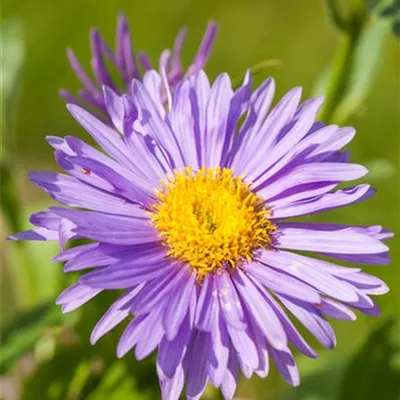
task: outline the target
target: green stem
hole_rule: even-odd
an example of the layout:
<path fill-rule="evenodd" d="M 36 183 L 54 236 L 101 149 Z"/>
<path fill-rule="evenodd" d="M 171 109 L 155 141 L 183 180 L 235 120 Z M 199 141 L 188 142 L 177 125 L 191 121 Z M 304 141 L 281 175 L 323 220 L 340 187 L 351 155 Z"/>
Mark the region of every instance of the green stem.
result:
<path fill-rule="evenodd" d="M 342 31 L 346 31 L 347 29 L 347 22 L 345 18 L 344 18 L 340 9 L 337 3 L 337 0 L 325 0 L 325 3 L 328 15 L 331 20 L 338 29 Z"/>
<path fill-rule="evenodd" d="M 320 118 L 327 123 L 330 123 L 337 107 L 340 103 L 346 90 L 353 64 L 355 52 L 365 23 L 365 15 L 362 13 L 354 13 L 349 20 L 349 24 L 347 29 L 342 38 L 336 54 L 333 68 L 329 82 L 330 81 L 327 91 L 325 104 L 320 114 Z"/>
<path fill-rule="evenodd" d="M 1 190 L 1 209 L 3 216 L 6 220 L 7 226 L 13 233 L 21 231 L 23 227 L 21 220 L 21 212 L 20 212 L 22 208 L 20 202 L 17 192 L 16 184 L 14 175 L 11 169 L 4 161 L 0 161 Z"/>

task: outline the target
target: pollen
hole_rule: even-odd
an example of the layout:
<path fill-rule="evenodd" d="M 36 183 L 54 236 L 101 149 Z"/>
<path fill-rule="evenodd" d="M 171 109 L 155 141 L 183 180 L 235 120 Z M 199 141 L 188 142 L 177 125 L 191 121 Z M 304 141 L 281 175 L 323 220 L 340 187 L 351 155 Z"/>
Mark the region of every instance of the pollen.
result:
<path fill-rule="evenodd" d="M 157 230 L 164 244 L 169 248 L 168 255 L 189 265 L 197 272 L 198 278 L 202 279 L 213 270 L 217 272 L 223 268 L 233 268 L 245 262 L 250 262 L 257 250 L 270 247 L 271 241 L 271 233 L 275 230 L 275 226 L 269 221 L 270 212 L 264 205 L 263 199 L 251 191 L 250 186 L 239 177 L 234 175 L 232 170 L 227 168 L 203 168 L 194 172 L 191 167 L 186 167 L 180 172 L 176 171 L 169 177 L 167 182 L 162 182 L 162 189 L 156 192 L 157 200 L 153 206 L 151 213 L 151 221 Z"/>

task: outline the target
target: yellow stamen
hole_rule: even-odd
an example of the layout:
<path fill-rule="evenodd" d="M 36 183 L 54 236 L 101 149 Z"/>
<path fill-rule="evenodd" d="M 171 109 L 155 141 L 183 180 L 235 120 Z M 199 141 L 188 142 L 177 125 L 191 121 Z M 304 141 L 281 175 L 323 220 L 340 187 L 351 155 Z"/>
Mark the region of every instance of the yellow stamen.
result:
<path fill-rule="evenodd" d="M 269 221 L 270 211 L 264 207 L 263 199 L 251 191 L 249 186 L 240 177 L 234 176 L 231 169 L 217 167 L 213 168 L 203 168 L 195 173 L 190 167 L 186 167 L 182 172 L 174 171 L 174 175 L 170 177 L 168 182 L 163 182 L 163 189 L 157 192 L 158 201 L 154 205 L 151 214 L 151 219 L 165 245 L 169 247 L 169 256 L 188 263 L 197 273 L 200 280 L 209 272 L 224 267 L 232 268 L 245 261 L 251 261 L 255 251 L 261 248 L 267 248 L 271 242 L 270 233 L 275 230 L 275 226 Z"/>

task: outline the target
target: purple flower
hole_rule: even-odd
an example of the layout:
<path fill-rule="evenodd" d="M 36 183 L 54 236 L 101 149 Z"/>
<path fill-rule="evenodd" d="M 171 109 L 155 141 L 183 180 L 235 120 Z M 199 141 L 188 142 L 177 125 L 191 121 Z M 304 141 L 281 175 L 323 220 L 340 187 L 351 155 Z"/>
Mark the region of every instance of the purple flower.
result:
<path fill-rule="evenodd" d="M 118 23 L 116 35 L 116 48 L 115 53 L 102 38 L 98 30 L 94 27 L 90 34 L 92 57 L 90 62 L 95 82 L 87 75 L 77 59 L 72 49 L 67 49 L 67 55 L 72 69 L 84 87 L 79 92 L 79 101 L 70 92 L 64 89 L 60 89 L 60 96 L 69 103 L 91 106 L 108 123 L 106 107 L 102 90 L 104 84 L 119 94 L 128 93 L 133 78 L 142 80 L 143 72 L 153 69 L 148 57 L 143 51 L 136 55 L 133 50 L 132 38 L 125 15 L 121 14 L 118 18 Z M 175 40 L 172 50 L 165 49 L 160 56 L 159 63 L 160 72 L 167 81 L 172 91 L 179 81 L 194 74 L 204 67 L 210 55 L 217 31 L 217 26 L 214 22 L 210 22 L 198 51 L 192 63 L 185 72 L 181 62 L 181 51 L 187 32 L 186 26 L 180 30 Z M 123 83 L 122 87 L 118 86 L 109 70 L 109 64 L 113 65 L 118 72 L 118 77 Z"/>
<path fill-rule="evenodd" d="M 65 272 L 93 269 L 58 297 L 64 313 L 74 310 L 105 290 L 125 290 L 96 324 L 91 337 L 92 344 L 125 319 L 129 322 L 117 346 L 117 354 L 120 358 L 135 347 L 136 359 L 142 359 L 158 348 L 157 368 L 163 399 L 178 399 L 185 383 L 187 398 L 199 400 L 208 381 L 221 390 L 225 399 L 233 399 L 239 371 L 248 379 L 254 374 L 267 377 L 271 359 L 284 378 L 292 385 L 299 385 L 299 374 L 291 349 L 295 348 L 311 358 L 318 355 L 301 335 L 291 320 L 296 317 L 327 349 L 336 345 L 335 335 L 327 319 L 355 320 L 354 309 L 370 315 L 379 315 L 378 307 L 370 296 L 386 293 L 388 288 L 383 281 L 356 268 L 341 266 L 334 263 L 389 264 L 388 247 L 382 242 L 393 235 L 379 226 L 360 226 L 286 221 L 291 218 L 329 210 L 364 200 L 374 193 L 368 184 L 361 184 L 343 189 L 336 188 L 342 182 L 360 179 L 368 172 L 364 167 L 348 162 L 348 153 L 340 150 L 354 137 L 354 129 L 314 122 L 323 99 L 311 99 L 300 104 L 301 89 L 290 90 L 271 110 L 275 82 L 270 78 L 252 92 L 252 78 L 248 73 L 241 87 L 233 91 L 228 74 L 221 74 L 212 85 L 202 70 L 177 84 L 174 92 L 157 72 L 150 70 L 145 73 L 142 81 L 134 78 L 130 93 L 120 96 L 108 87 L 104 87 L 104 101 L 114 128 L 108 126 L 78 105 L 67 105 L 71 114 L 99 145 L 100 151 L 75 137 L 48 137 L 58 163 L 67 173 L 33 172 L 29 177 L 61 204 L 79 209 L 56 207 L 32 215 L 31 221 L 37 228 L 11 236 L 17 240 L 56 240 L 64 250 L 54 259 L 65 263 Z M 92 243 L 64 249 L 66 242 L 80 238 L 89 239 Z M 161 100 L 160 85 L 166 93 L 167 105 Z M 297 252 L 318 254 L 318 259 Z"/>

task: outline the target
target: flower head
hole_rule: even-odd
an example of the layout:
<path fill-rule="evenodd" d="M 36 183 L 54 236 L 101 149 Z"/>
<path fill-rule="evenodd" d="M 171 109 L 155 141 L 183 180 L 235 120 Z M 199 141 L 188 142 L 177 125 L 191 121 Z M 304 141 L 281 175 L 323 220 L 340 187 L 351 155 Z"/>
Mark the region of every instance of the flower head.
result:
<path fill-rule="evenodd" d="M 72 69 L 84 87 L 79 92 L 80 100 L 76 99 L 71 93 L 64 89 L 60 89 L 60 96 L 69 103 L 90 105 L 107 123 L 109 121 L 102 89 L 103 84 L 120 94 L 128 93 L 132 79 L 142 80 L 143 72 L 153 69 L 147 54 L 141 51 L 138 55 L 133 52 L 133 44 L 126 17 L 122 13 L 118 18 L 118 23 L 116 35 L 116 48 L 114 52 L 103 39 L 96 27 L 90 31 L 90 38 L 92 57 L 90 62 L 95 81 L 90 78 L 79 63 L 72 49 L 67 49 L 67 55 Z M 210 55 L 217 31 L 217 26 L 214 22 L 210 22 L 198 51 L 192 63 L 185 72 L 181 62 L 181 52 L 183 43 L 187 33 L 186 26 L 180 30 L 175 40 L 172 50 L 167 49 L 162 52 L 159 61 L 160 72 L 167 81 L 172 91 L 183 77 L 187 77 L 195 73 L 204 67 Z M 122 81 L 122 87 L 117 84 L 110 69 L 109 64 L 113 65 L 119 75 L 117 79 Z"/>
<path fill-rule="evenodd" d="M 253 374 L 267 377 L 270 357 L 284 378 L 292 385 L 299 384 L 299 374 L 291 351 L 293 347 L 310 357 L 317 357 L 317 353 L 300 334 L 291 319 L 296 318 L 327 348 L 335 347 L 335 335 L 326 317 L 347 320 L 356 319 L 353 309 L 376 316 L 379 309 L 370 296 L 384 293 L 389 289 L 379 278 L 336 263 L 385 264 L 389 262 L 387 246 L 382 242 L 392 235 L 380 226 L 360 226 L 287 221 L 288 218 L 303 216 L 351 204 L 369 198 L 373 192 L 369 185 L 363 184 L 343 189 L 336 188 L 340 183 L 361 178 L 368 172 L 363 166 L 348 162 L 348 153 L 340 150 L 354 137 L 354 129 L 315 122 L 322 99 L 311 99 L 300 104 L 301 89 L 292 90 L 271 110 L 275 82 L 270 78 L 252 92 L 251 76 L 247 74 L 241 87 L 233 91 L 228 75 L 222 73 L 211 86 L 205 73 L 200 71 L 181 81 L 172 93 L 169 83 L 153 70 L 146 72 L 142 81 L 134 78 L 129 95 L 118 96 L 111 88 L 105 88 L 104 103 L 114 127 L 110 127 L 79 106 L 68 105 L 70 112 L 99 145 L 99 150 L 74 137 L 49 137 L 48 142 L 54 147 L 56 161 L 67 173 L 39 172 L 30 174 L 31 180 L 62 204 L 80 209 L 56 207 L 33 215 L 30 220 L 38 228 L 13 235 L 14 239 L 37 240 L 58 240 L 63 248 L 68 240 L 87 238 L 92 242 L 63 250 L 55 259 L 65 262 L 65 272 L 89 270 L 77 283 L 64 291 L 57 300 L 65 312 L 75 309 L 107 289 L 124 291 L 95 326 L 91 338 L 92 344 L 125 319 L 130 320 L 117 346 L 119 358 L 134 348 L 136 357 L 140 360 L 158 348 L 157 368 L 163 399 L 178 400 L 185 383 L 187 398 L 199 399 L 208 381 L 221 389 L 225 399 L 233 399 L 239 370 L 248 378 Z M 167 104 L 160 98 L 160 84 L 167 95 Z"/>

